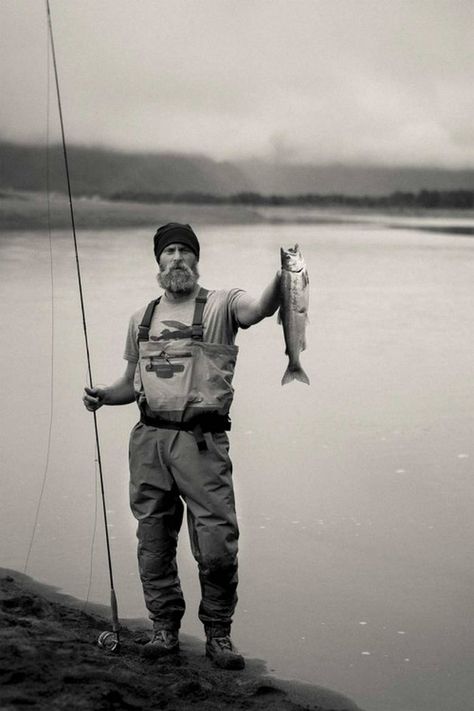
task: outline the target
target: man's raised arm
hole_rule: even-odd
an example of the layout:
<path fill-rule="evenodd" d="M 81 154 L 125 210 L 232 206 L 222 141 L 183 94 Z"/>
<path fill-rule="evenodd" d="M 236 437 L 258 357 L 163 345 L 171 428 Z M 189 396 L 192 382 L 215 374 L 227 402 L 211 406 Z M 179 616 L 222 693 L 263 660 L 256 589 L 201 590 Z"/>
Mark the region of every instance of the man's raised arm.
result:
<path fill-rule="evenodd" d="M 241 326 L 246 327 L 256 324 L 264 318 L 270 316 L 275 313 L 280 304 L 280 272 L 277 273 L 270 283 L 264 290 L 259 297 L 253 297 L 246 293 L 239 298 L 236 305 L 236 316 L 238 321 Z"/>

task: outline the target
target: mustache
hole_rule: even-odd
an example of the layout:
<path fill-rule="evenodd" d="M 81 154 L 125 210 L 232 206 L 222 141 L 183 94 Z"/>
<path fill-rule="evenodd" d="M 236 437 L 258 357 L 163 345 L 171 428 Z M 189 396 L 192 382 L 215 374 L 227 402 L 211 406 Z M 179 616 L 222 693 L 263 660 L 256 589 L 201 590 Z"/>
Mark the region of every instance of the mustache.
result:
<path fill-rule="evenodd" d="M 183 271 L 187 273 L 192 273 L 192 269 L 183 261 L 179 261 L 171 264 L 164 270 L 161 272 L 166 275 L 171 273 L 174 271 Z"/>

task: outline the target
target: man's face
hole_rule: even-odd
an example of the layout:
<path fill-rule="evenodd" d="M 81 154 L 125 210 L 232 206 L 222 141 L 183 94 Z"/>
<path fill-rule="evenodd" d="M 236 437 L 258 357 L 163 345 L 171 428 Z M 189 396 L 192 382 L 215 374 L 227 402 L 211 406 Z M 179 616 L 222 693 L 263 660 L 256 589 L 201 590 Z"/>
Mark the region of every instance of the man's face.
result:
<path fill-rule="evenodd" d="M 173 293 L 186 295 L 193 292 L 199 277 L 197 266 L 197 258 L 194 252 L 186 245 L 179 243 L 171 243 L 160 253 L 159 264 L 160 271 L 158 275 L 158 281 L 161 287 Z"/>

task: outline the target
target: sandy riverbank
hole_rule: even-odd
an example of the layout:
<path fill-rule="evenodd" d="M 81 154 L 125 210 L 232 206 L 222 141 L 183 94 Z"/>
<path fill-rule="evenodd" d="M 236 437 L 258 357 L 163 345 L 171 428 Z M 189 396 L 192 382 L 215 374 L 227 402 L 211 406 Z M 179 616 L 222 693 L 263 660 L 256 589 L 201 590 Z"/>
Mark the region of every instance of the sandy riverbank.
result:
<path fill-rule="evenodd" d="M 184 636 L 181 655 L 170 660 L 150 661 L 141 656 L 141 647 L 148 638 L 149 627 L 131 620 L 121 633 L 122 649 L 118 655 L 100 650 L 96 643 L 99 633 L 110 628 L 109 620 L 100 615 L 98 606 L 89 606 L 85 612 L 81 602 L 38 583 L 17 572 L 0 569 L 0 707 L 6 711 L 15 711 L 26 707 L 39 710 L 109 711 L 121 709 L 147 711 L 153 709 L 211 711 L 230 709 L 293 711 L 308 709 L 315 711 L 358 711 L 358 707 L 348 699 L 334 692 L 322 688 L 274 679 L 265 675 L 265 664 L 259 660 L 249 660 L 245 672 L 233 672 L 216 669 L 205 657 L 203 642 Z"/>

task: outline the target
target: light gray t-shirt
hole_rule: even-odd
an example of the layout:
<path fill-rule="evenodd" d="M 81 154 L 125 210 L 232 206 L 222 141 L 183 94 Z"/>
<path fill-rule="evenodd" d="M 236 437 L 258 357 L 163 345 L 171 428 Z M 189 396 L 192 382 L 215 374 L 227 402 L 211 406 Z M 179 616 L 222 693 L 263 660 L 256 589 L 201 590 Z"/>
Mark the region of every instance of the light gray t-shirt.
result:
<path fill-rule="evenodd" d="M 203 324 L 204 330 L 203 341 L 230 345 L 234 344 L 235 338 L 238 328 L 243 326 L 239 324 L 236 314 L 236 305 L 238 301 L 245 292 L 241 289 L 234 288 L 230 290 L 217 290 L 209 291 L 203 314 Z M 155 309 L 149 331 L 149 339 L 155 341 L 185 338 L 190 338 L 195 304 L 195 296 L 183 302 L 176 302 L 169 300 L 164 293 L 159 304 Z M 147 306 L 145 306 L 133 314 L 130 320 L 123 359 L 133 363 L 138 363 L 138 327 L 142 320 Z"/>

